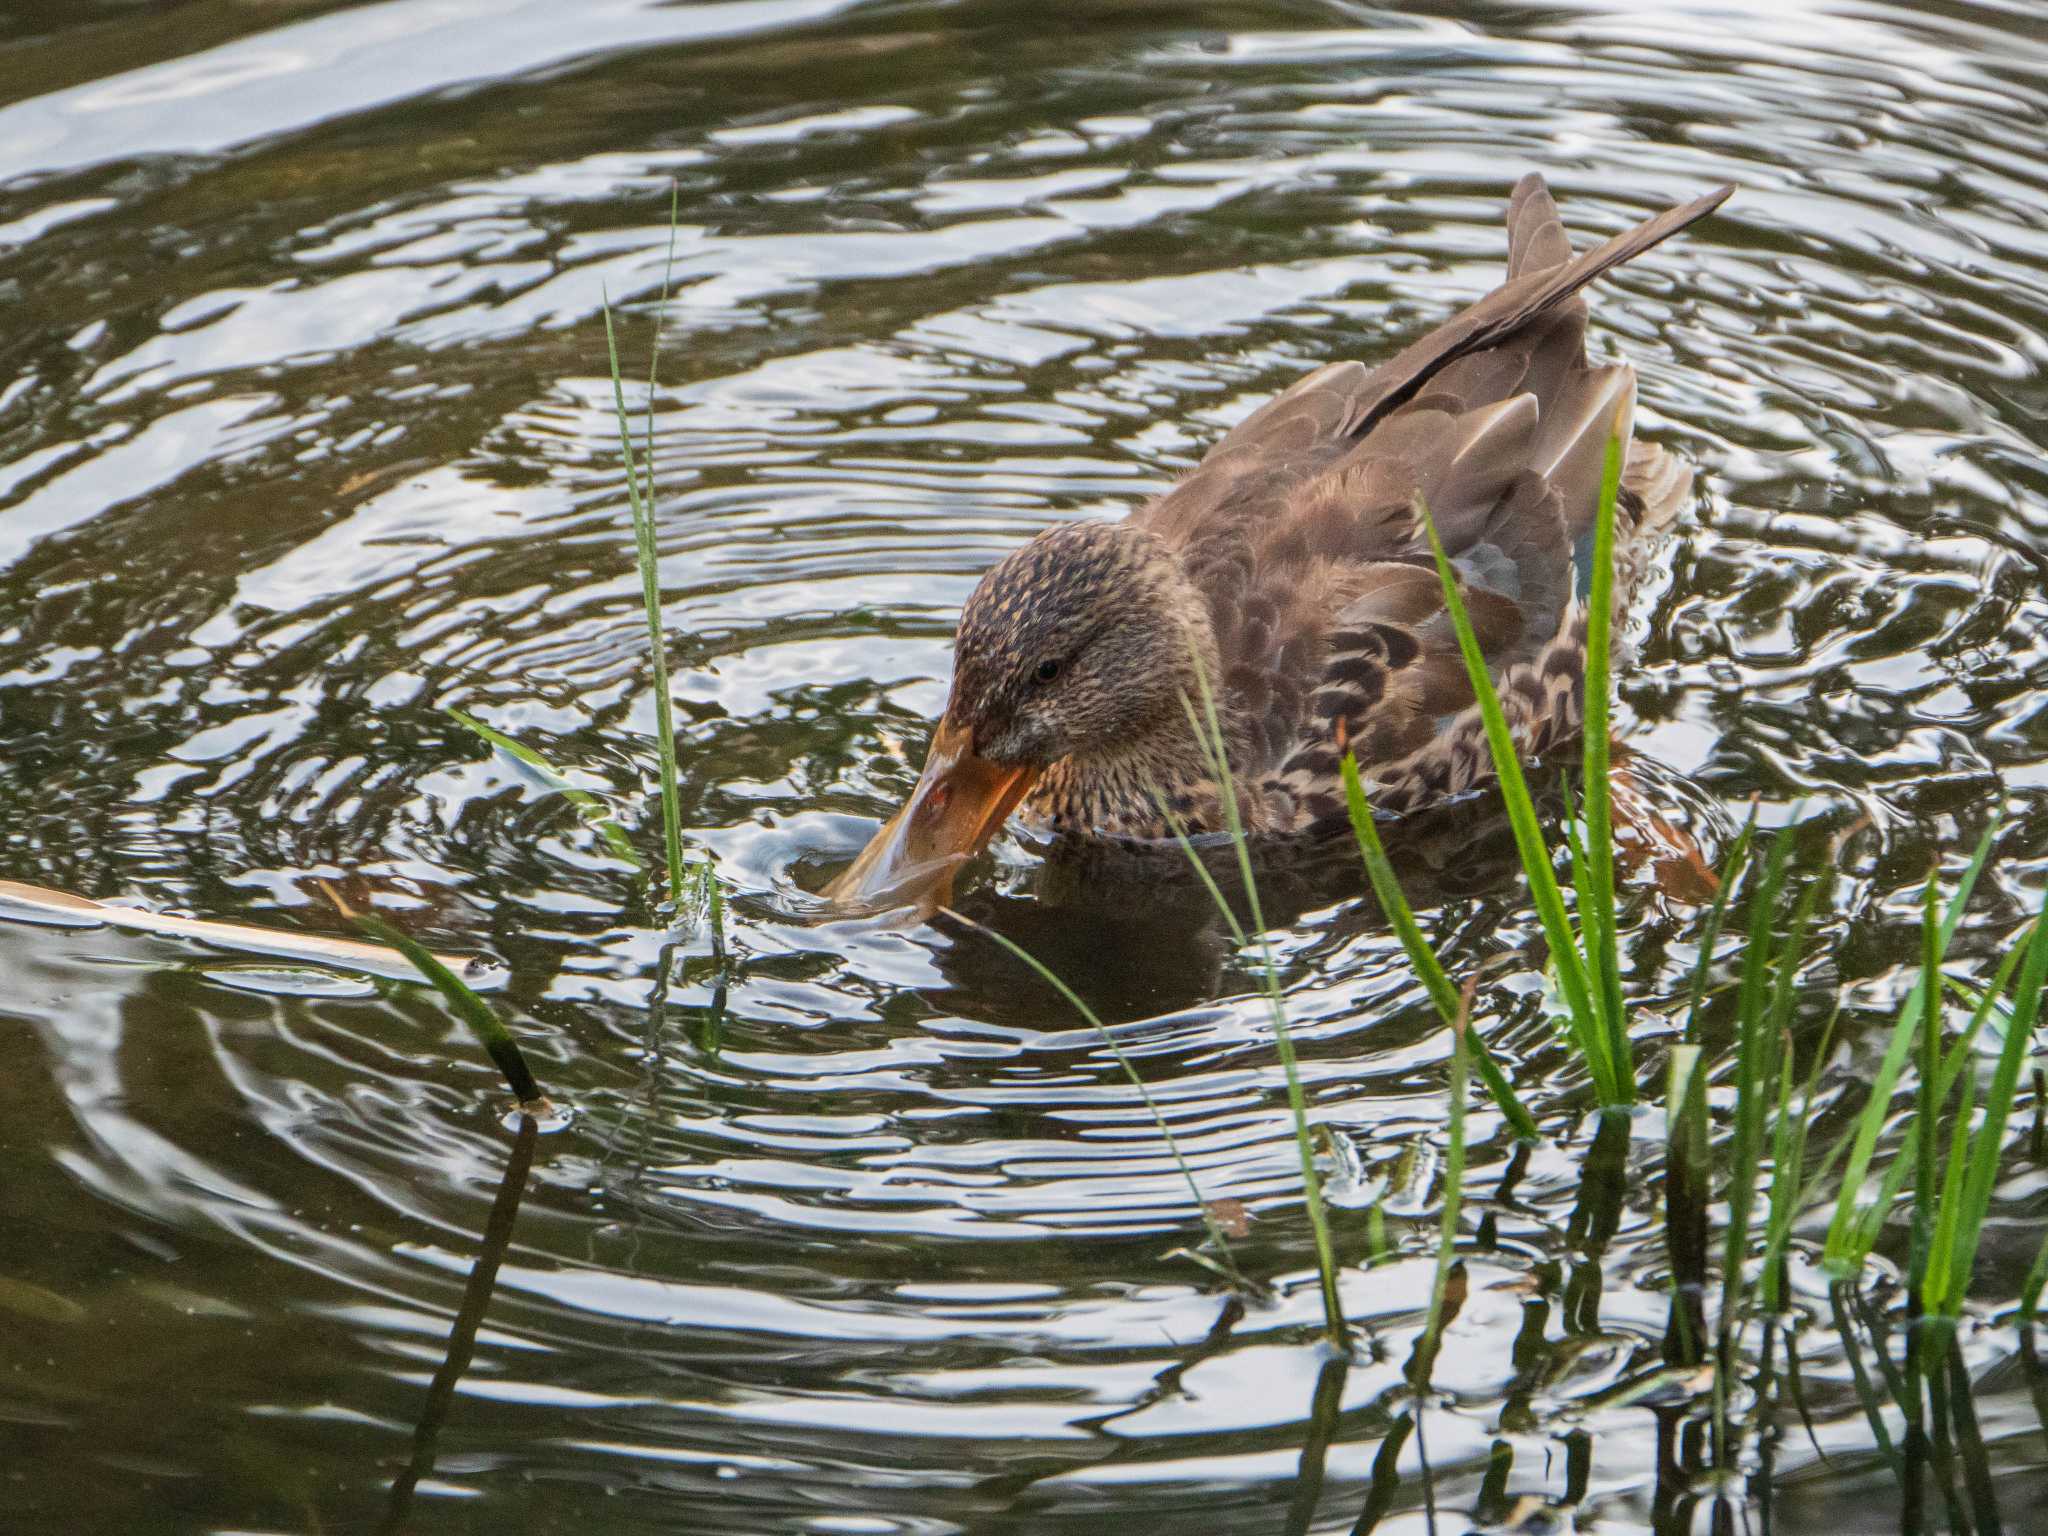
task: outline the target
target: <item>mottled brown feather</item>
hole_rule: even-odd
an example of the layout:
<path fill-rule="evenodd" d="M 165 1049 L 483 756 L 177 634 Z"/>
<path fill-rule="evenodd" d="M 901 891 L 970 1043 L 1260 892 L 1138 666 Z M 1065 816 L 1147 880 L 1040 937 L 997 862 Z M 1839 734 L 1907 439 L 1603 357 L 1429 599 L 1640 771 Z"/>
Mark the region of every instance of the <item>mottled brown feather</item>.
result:
<path fill-rule="evenodd" d="M 1489 772 L 1476 710 L 1415 507 L 1423 501 L 1459 574 L 1464 598 L 1523 750 L 1534 755 L 1572 736 L 1581 717 L 1584 607 L 1574 593 L 1574 548 L 1590 526 L 1608 434 L 1631 432 L 1635 376 L 1628 366 L 1587 367 L 1585 285 L 1718 207 L 1727 187 L 1677 207 L 1576 256 L 1544 183 L 1532 175 L 1515 187 L 1507 208 L 1508 276 L 1500 287 L 1376 367 L 1340 361 L 1314 371 L 1233 427 L 1182 482 L 1126 520 L 1122 561 L 1172 567 L 1153 583 L 1205 611 L 1232 764 L 1255 830 L 1296 828 L 1337 811 L 1337 740 L 1350 741 L 1382 807 L 1408 809 L 1471 787 Z M 1148 779 L 1199 828 L 1218 815 L 1217 790 L 1179 744 L 1150 743 L 1089 760 L 1079 752 L 1052 765 L 1030 805 L 1045 820 L 1083 832 L 1155 830 Z M 1620 602 L 1642 566 L 1643 534 L 1670 521 L 1690 491 L 1691 471 L 1659 448 L 1629 441 L 1618 533 Z M 1000 590 L 969 605 L 978 633 L 1011 601 Z M 970 625 L 963 619 L 962 676 L 983 665 L 965 651 Z M 1004 666 L 1033 648 L 1008 646 Z"/>

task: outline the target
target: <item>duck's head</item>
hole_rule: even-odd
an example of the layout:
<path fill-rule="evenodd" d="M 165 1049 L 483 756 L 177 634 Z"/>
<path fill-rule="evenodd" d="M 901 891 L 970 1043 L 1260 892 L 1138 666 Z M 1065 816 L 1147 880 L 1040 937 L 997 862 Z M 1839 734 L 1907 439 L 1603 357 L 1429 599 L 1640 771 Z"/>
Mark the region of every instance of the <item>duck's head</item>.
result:
<path fill-rule="evenodd" d="M 982 848 L 1049 768 L 1065 762 L 1080 776 L 1158 759 L 1161 738 L 1192 739 L 1182 700 L 1197 693 L 1197 662 L 1215 677 L 1215 644 L 1205 604 L 1173 553 L 1147 531 L 1090 521 L 1049 530 L 991 567 L 968 600 L 958 627 L 952 689 L 912 796 L 826 891 L 839 904 L 872 910 L 936 896 L 942 902 L 954 871 Z"/>

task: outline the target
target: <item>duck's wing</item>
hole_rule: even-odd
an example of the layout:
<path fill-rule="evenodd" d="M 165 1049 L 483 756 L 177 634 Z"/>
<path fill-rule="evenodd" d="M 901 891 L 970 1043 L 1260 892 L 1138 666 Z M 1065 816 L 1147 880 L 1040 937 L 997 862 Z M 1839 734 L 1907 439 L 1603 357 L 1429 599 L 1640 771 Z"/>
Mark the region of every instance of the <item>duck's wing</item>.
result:
<path fill-rule="evenodd" d="M 1230 430 L 1182 482 L 1132 516 L 1134 521 L 1176 547 L 1192 546 L 1221 527 L 1279 514 L 1290 489 L 1365 439 L 1382 418 L 1417 396 L 1450 365 L 1476 354 L 1510 354 L 1494 363 L 1502 380 L 1527 373 L 1527 360 L 1548 333 L 1532 323 L 1559 311 L 1584 317 L 1575 297 L 1587 284 L 1713 211 L 1733 193 L 1728 185 L 1649 219 L 1575 259 L 1543 178 L 1532 173 L 1515 186 L 1509 206 L 1510 266 L 1507 282 L 1373 370 L 1356 361 L 1334 362 L 1307 375 Z M 1472 369 L 1462 380 L 1469 387 L 1492 370 Z"/>
<path fill-rule="evenodd" d="M 1345 818 L 1338 767 L 1345 750 L 1355 751 L 1376 809 L 1403 813 L 1463 792 L 1492 778 L 1490 751 L 1432 559 L 1421 555 L 1354 568 L 1365 589 L 1342 608 L 1307 665 L 1312 678 L 1292 690 L 1271 680 L 1290 671 L 1285 655 L 1270 660 L 1250 695 L 1280 702 L 1283 692 L 1300 699 L 1292 716 L 1268 706 L 1254 741 L 1266 751 L 1269 818 L 1279 825 L 1305 826 Z M 1572 542 L 1556 490 L 1536 494 L 1525 479 L 1462 555 L 1452 555 L 1463 576 L 1461 592 L 1520 756 L 1535 759 L 1576 735 L 1582 721 L 1587 609 L 1572 596 Z M 1655 444 L 1632 443 L 1627 451 L 1617 508 L 1617 611 L 1641 564 L 1645 531 L 1671 519 L 1690 494 L 1692 470 Z"/>
<path fill-rule="evenodd" d="M 1503 286 L 1373 371 L 1353 361 L 1319 369 L 1236 426 L 1181 485 L 1135 516 L 1176 548 L 1210 601 L 1225 669 L 1224 691 L 1246 728 L 1246 764 L 1303 786 L 1334 783 L 1335 740 L 1353 742 L 1369 774 L 1428 748 L 1473 700 L 1415 509 L 1425 503 L 1464 581 L 1465 603 L 1498 677 L 1517 672 L 1532 720 L 1560 717 L 1559 691 L 1576 700 L 1576 658 L 1570 651 L 1574 544 L 1592 518 L 1606 440 L 1617 427 L 1627 441 L 1634 399 L 1633 370 L 1585 366 L 1583 285 L 1713 210 L 1728 188 L 1668 211 L 1576 258 L 1540 177 L 1518 183 L 1509 205 L 1509 276 Z M 1624 530 L 1677 507 L 1690 480 L 1655 449 L 1632 449 Z"/>

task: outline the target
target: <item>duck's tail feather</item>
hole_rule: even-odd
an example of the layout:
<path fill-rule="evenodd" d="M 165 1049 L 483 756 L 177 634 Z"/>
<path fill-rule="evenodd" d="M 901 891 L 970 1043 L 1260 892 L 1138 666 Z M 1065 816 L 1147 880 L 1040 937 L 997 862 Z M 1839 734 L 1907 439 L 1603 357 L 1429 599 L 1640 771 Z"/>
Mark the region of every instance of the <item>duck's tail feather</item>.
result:
<path fill-rule="evenodd" d="M 1509 236 L 1508 275 L 1510 279 L 1560 266 L 1571 259 L 1572 249 L 1559 213 L 1542 175 L 1532 172 L 1519 179 L 1512 191 L 1506 219 Z"/>
<path fill-rule="evenodd" d="M 1355 435 L 1414 396 L 1449 363 L 1473 351 L 1493 346 L 1538 318 L 1571 301 L 1580 290 L 1615 267 L 1638 256 L 1718 208 L 1734 191 L 1728 184 L 1697 198 L 1673 207 L 1556 266 L 1518 272 L 1497 289 L 1411 345 L 1357 385 L 1342 430 Z M 1545 250 L 1554 249 L 1541 205 L 1549 201 L 1547 191 L 1532 190 L 1522 199 L 1523 220 L 1530 228 L 1521 252 L 1532 265 Z"/>

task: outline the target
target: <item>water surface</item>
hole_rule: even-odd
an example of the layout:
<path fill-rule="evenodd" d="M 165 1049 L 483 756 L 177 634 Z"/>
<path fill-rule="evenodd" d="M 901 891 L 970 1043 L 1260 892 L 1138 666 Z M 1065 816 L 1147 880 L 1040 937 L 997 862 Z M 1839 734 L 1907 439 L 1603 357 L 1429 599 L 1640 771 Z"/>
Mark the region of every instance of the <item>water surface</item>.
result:
<path fill-rule="evenodd" d="M 1392 1435 L 1432 1272 L 1449 1041 L 1348 875 L 1276 888 L 1270 910 L 1314 1112 L 1336 1151 L 1344 1299 L 1371 1343 L 1334 1388 L 1321 1482 L 1299 1475 L 1324 1354 L 1284 1090 L 1251 966 L 1186 887 L 1062 880 L 1012 841 L 969 880 L 967 909 L 1043 954 L 1116 1024 L 1204 1184 L 1255 1217 L 1240 1258 L 1279 1293 L 1244 1310 L 1176 1250 L 1199 1236 L 1188 1191 L 1108 1050 L 995 946 L 959 931 L 821 922 L 807 896 L 908 786 L 945 687 L 951 619 L 982 568 L 1045 525 L 1133 508 L 1271 392 L 1330 358 L 1387 356 L 1498 279 L 1507 186 L 1541 168 L 1582 245 L 1723 180 L 1741 189 L 1726 211 L 1601 285 L 1592 345 L 1639 367 L 1641 429 L 1699 464 L 1702 492 L 1638 606 L 1623 711 L 1637 778 L 1714 853 L 1746 810 L 1842 835 L 1828 927 L 1798 1026 L 1810 1050 L 1838 986 L 1848 998 L 1827 1093 L 1866 1082 L 1914 950 L 1917 885 L 2007 808 L 1992 876 L 1957 944 L 1972 962 L 2001 948 L 2047 877 L 2048 41 L 2027 3 L 1506 4 L 825 3 L 14 3 L 0 44 L 0 878 L 299 931 L 341 932 L 316 883 L 337 880 L 440 948 L 490 957 L 534 1067 L 577 1117 L 540 1143 L 482 1327 L 408 1529 L 998 1532 L 1404 1530 L 1496 1523 L 1535 1496 L 1606 1532 L 1708 1528 L 1698 1403 L 1626 1388 L 1656 1363 L 1666 1310 L 1655 1122 L 1640 1125 L 1613 1196 L 1583 1198 L 1586 1085 L 1555 1046 L 1531 972 L 1532 921 L 1496 836 L 1419 828 L 1405 856 L 1436 937 L 1491 977 L 1480 1023 L 1559 1137 L 1521 1158 L 1492 1111 L 1474 1112 L 1468 1281 L 1419 1439 Z M 7 1530 L 375 1530 L 412 1444 L 512 1142 L 491 1068 L 429 995 L 121 934 L 0 923 L 0 1420 Z M 656 849 L 652 699 L 600 315 L 608 295 L 637 376 L 668 259 L 671 188 L 677 223 L 652 446 L 688 830 L 732 888 L 730 985 L 717 988 L 701 935 L 672 953 L 640 879 L 569 808 L 442 713 L 453 704 L 544 747 Z M 1817 1277 L 1805 1275 L 1800 1334 L 1806 1417 L 1774 1401 L 1733 1496 L 1782 1530 L 1894 1530 L 1899 1509 Z M 1968 1333 L 1991 1472 L 2010 1529 L 2048 1498 L 2048 1444 L 2009 1325 Z M 1682 994 L 1704 915 L 1641 881 L 1630 889 L 1630 984 L 1649 1005 Z M 2037 1246 L 2048 1181 L 2023 1157 L 2000 1190 L 1977 1288 L 2006 1301 Z M 1370 1271 L 1364 1205 L 1382 1179 L 1396 1259 Z"/>

